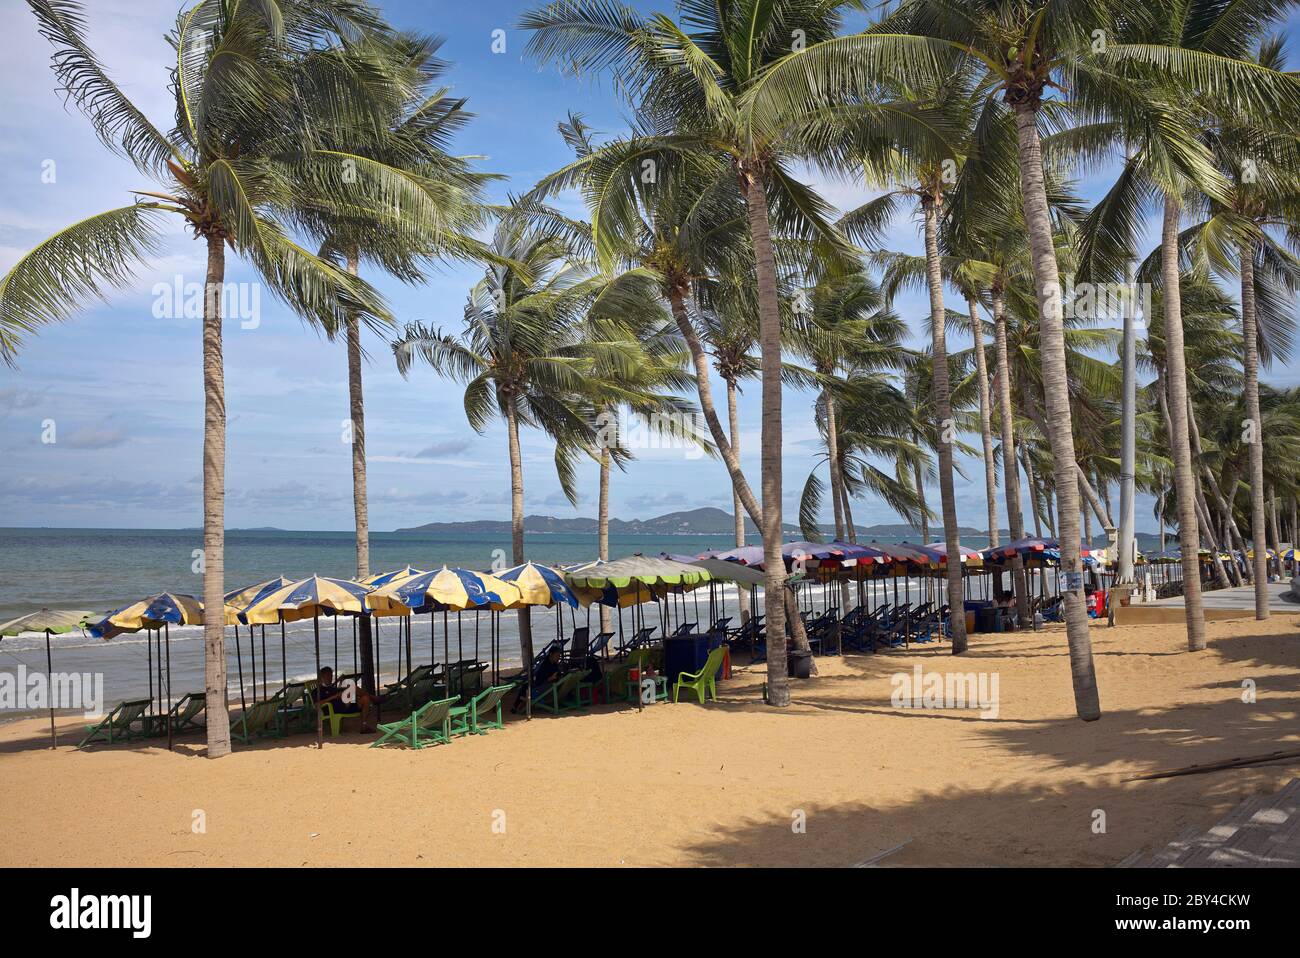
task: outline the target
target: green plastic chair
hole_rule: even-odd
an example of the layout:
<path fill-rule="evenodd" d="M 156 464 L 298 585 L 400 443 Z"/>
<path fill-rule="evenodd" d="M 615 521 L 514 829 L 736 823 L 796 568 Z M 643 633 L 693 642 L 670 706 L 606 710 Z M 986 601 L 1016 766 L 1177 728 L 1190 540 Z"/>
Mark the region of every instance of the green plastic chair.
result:
<path fill-rule="evenodd" d="M 693 690 L 698 697 L 700 703 L 705 703 L 707 695 L 711 694 L 713 699 L 717 701 L 715 679 L 723 661 L 724 649 L 720 647 L 710 652 L 704 666 L 696 673 L 680 673 L 673 690 L 673 702 L 678 702 L 680 692 L 683 688 Z"/>
<path fill-rule="evenodd" d="M 462 718 L 451 716 L 456 697 L 451 697 L 422 705 L 405 719 L 394 723 L 381 724 L 377 726 L 383 735 L 369 747 L 376 747 L 394 740 L 391 744 L 399 744 L 418 749 L 434 744 L 449 744 L 454 736 L 469 733 L 469 728 Z"/>
<path fill-rule="evenodd" d="M 75 748 L 80 749 L 100 741 L 105 741 L 111 744 L 116 740 L 123 741 L 146 736 L 148 732 L 149 724 L 145 714 L 152 704 L 149 699 L 121 702 L 106 716 L 98 723 L 85 726 L 88 733 Z M 141 722 L 141 730 L 132 731 L 132 725 Z"/>
<path fill-rule="evenodd" d="M 507 694 L 516 687 L 512 685 L 502 685 L 487 688 L 470 700 L 467 706 L 453 708 L 451 712 L 453 719 L 458 717 L 467 722 L 470 733 L 484 735 L 488 729 L 500 729 L 504 727 L 503 714 L 503 701 Z M 495 721 L 490 717 L 495 709 Z"/>
<path fill-rule="evenodd" d="M 231 724 L 231 735 L 245 744 L 249 744 L 254 738 L 264 736 L 281 737 L 283 732 L 280 722 L 280 700 L 274 697 L 253 704 L 244 710 L 236 721 Z"/>

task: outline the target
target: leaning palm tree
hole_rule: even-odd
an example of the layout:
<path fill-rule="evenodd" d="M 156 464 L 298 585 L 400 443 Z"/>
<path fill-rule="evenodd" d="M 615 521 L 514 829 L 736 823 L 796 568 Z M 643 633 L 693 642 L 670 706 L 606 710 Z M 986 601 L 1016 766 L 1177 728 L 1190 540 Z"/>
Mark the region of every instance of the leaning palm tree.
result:
<path fill-rule="evenodd" d="M 340 329 L 351 312 L 369 324 L 389 321 L 381 298 L 367 285 L 299 245 L 288 231 L 304 202 L 329 207 L 329 193 L 321 187 L 328 173 L 312 154 L 318 129 L 357 122 L 399 93 L 397 85 L 347 54 L 347 46 L 386 29 L 369 7 L 346 0 L 282 0 L 277 4 L 202 3 L 181 12 L 169 40 L 178 53 L 170 78 L 176 106 L 176 129 L 164 135 L 112 80 L 86 41 L 81 5 L 70 0 L 28 0 L 44 36 L 55 46 L 53 69 L 61 85 L 88 119 L 102 142 L 160 184 L 157 190 L 141 190 L 132 204 L 89 217 L 47 239 L 25 254 L 0 282 L 0 347 L 8 359 L 18 344 L 17 334 L 72 317 L 84 301 L 130 284 L 137 268 L 159 251 L 165 215 L 179 216 L 206 245 L 207 263 L 202 333 L 204 394 L 203 547 L 208 756 L 218 757 L 230 751 L 223 616 L 224 560 L 225 403 L 222 352 L 222 296 L 228 247 L 253 265 L 259 281 L 301 315 L 327 330 Z M 383 215 L 371 196 L 352 199 L 359 215 Z"/>
<path fill-rule="evenodd" d="M 768 703 L 783 708 L 789 699 L 784 650 L 779 638 L 785 634 L 784 565 L 781 553 L 781 282 L 773 237 L 773 219 L 798 220 L 804 239 L 819 241 L 828 253 L 851 259 L 851 251 L 829 222 L 827 205 L 791 173 L 791 162 L 805 156 L 830 169 L 848 166 L 889 140 L 934 137 L 934 126 L 916 122 L 916 105 L 880 104 L 876 98 L 881 80 L 893 74 L 934 71 L 932 45 L 919 38 L 839 36 L 841 4 L 817 0 L 779 0 L 758 4 L 719 4 L 705 0 L 679 0 L 680 24 L 664 14 L 646 16 L 614 0 L 564 0 L 525 15 L 521 26 L 533 32 L 527 53 L 541 61 L 552 61 L 574 74 L 610 70 L 647 130 L 639 159 L 662 165 L 672 154 L 691 153 L 723 159 L 729 166 L 741 199 L 752 244 L 758 307 L 762 390 L 762 532 L 765 554 L 765 609 L 770 636 Z"/>
<path fill-rule="evenodd" d="M 1076 709 L 1081 718 L 1094 721 L 1100 714 L 1094 674 L 1086 648 L 1088 624 L 1082 601 L 1076 461 L 1070 415 L 1062 321 L 1061 278 L 1053 243 L 1045 183 L 1040 128 L 1049 85 L 1069 89 L 1070 104 L 1095 115 L 1135 116 L 1146 111 L 1152 82 L 1180 83 L 1224 102 L 1270 103 L 1276 109 L 1294 112 L 1297 96 L 1282 85 L 1224 57 L 1158 42 L 1122 43 L 1130 20 L 1148 23 L 1155 19 L 1150 11 L 1101 0 L 1029 0 L 977 0 L 956 7 L 945 0 L 908 0 L 880 29 L 903 30 L 941 40 L 965 52 L 989 95 L 1000 94 L 1015 114 L 1022 199 L 1031 250 L 1042 337 L 1042 364 L 1046 387 L 1045 400 L 1059 508 L 1062 575 L 1065 579 L 1064 608 L 1071 647 Z M 1190 462 L 1179 452 L 1179 474 L 1190 478 Z M 1178 16 L 1174 22 L 1199 30 L 1199 21 Z M 1169 219 L 1177 227 L 1177 204 L 1171 204 Z M 1176 301 L 1165 307 L 1176 312 Z"/>
<path fill-rule="evenodd" d="M 437 85 L 447 65 L 436 56 L 442 41 L 410 33 L 372 41 L 360 50 L 402 82 L 403 96 L 388 105 L 391 112 L 376 123 L 373 116 L 357 127 L 324 128 L 320 133 L 316 156 L 342 170 L 335 195 L 378 193 L 392 209 L 382 221 L 334 203 L 306 209 L 301 219 L 313 234 L 325 237 L 321 255 L 342 264 L 355 276 L 362 260 L 409 283 L 423 280 L 425 263 L 485 256 L 482 246 L 471 234 L 483 222 L 482 187 L 488 176 L 472 170 L 469 159 L 448 153 L 449 139 L 471 119 L 463 99 L 450 96 L 447 87 Z M 355 311 L 346 317 L 346 334 L 357 580 L 370 576 L 369 535 L 361 324 Z M 359 643 L 363 683 L 373 694 L 375 682 L 370 617 L 360 618 Z"/>

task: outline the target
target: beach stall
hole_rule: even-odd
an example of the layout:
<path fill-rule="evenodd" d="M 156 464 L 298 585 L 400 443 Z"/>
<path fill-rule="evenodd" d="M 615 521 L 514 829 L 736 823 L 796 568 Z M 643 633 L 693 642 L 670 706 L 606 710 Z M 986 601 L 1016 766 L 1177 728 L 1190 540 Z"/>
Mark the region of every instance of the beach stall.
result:
<path fill-rule="evenodd" d="M 51 635 L 56 634 L 66 634 L 75 629 L 84 629 L 95 613 L 87 611 L 71 610 L 51 610 L 47 608 L 13 619 L 0 625 L 0 638 L 28 633 L 44 633 L 47 663 L 47 684 L 46 693 L 49 707 L 51 742 L 51 748 L 57 748 L 51 645 Z"/>
<path fill-rule="evenodd" d="M 665 673 L 670 672 L 669 662 L 680 671 L 693 671 L 703 666 L 708 653 L 708 633 L 698 633 L 698 603 L 695 608 L 695 621 L 686 621 L 683 597 L 712 581 L 711 573 L 696 564 L 661 558 L 635 555 L 606 562 L 596 561 L 565 571 L 565 579 L 583 606 L 597 603 L 618 608 L 619 654 L 652 648 L 655 626 L 645 626 L 644 605 L 654 601 L 658 612 Z M 630 640 L 625 637 L 622 612 L 623 608 L 632 608 L 634 634 Z M 673 676 L 659 676 L 665 698 Z M 676 598 L 677 626 L 669 633 Z"/>

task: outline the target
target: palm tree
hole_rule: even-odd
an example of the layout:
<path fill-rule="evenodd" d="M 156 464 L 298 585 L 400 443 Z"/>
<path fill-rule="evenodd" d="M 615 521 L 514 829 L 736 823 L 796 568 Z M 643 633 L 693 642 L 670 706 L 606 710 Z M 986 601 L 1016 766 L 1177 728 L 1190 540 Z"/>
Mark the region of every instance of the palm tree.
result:
<path fill-rule="evenodd" d="M 584 251 L 590 248 L 603 269 L 613 272 L 624 270 L 657 278 L 658 295 L 667 304 L 691 359 L 700 408 L 717 451 L 728 471 L 735 497 L 758 528 L 763 528 L 762 508 L 740 465 L 735 407 L 735 380 L 743 374 L 745 363 L 735 352 L 757 337 L 742 318 L 757 313 L 756 299 L 745 283 L 754 271 L 743 202 L 736 191 L 731 165 L 713 154 L 665 151 L 647 137 L 616 138 L 596 146 L 585 126 L 572 117 L 560 128 L 579 156 L 573 163 L 541 180 L 525 199 L 523 210 L 533 223 Z M 544 199 L 562 189 L 579 187 L 588 203 L 591 225 L 579 223 L 541 204 Z M 710 348 L 715 362 L 737 374 L 721 373 L 728 386 L 731 438 L 723 425 L 714 402 L 710 380 Z M 782 591 L 794 642 L 798 648 L 807 648 L 807 638 L 788 589 Z M 777 249 L 784 260 L 807 255 L 805 246 L 783 242 Z M 736 508 L 737 535 L 743 537 L 743 516 Z M 734 341 L 713 340 L 714 334 L 723 334 Z"/>
<path fill-rule="evenodd" d="M 469 425 L 481 434 L 496 414 L 506 425 L 511 478 L 512 562 L 524 563 L 524 489 L 520 429 L 525 426 L 540 429 L 557 443 L 557 467 L 568 492 L 572 490 L 572 472 L 565 466 L 573 449 L 602 447 L 596 411 L 619 400 L 593 388 L 592 372 L 599 366 L 628 372 L 641 352 L 627 341 L 595 342 L 586 335 L 585 319 L 596 301 L 612 315 L 640 312 L 647 299 L 647 288 L 636 275 L 625 275 L 612 282 L 575 259 L 564 241 L 529 224 L 525 215 L 506 215 L 497 226 L 491 246 L 492 261 L 467 298 L 464 331 L 457 337 L 419 323 L 409 324 L 392 346 L 399 371 L 406 376 L 416 359 L 422 359 L 436 371 L 465 384 L 464 408 Z M 533 658 L 530 610 L 519 609 L 520 640 L 525 668 Z"/>
<path fill-rule="evenodd" d="M 781 554 L 781 362 L 780 279 L 773 237 L 773 221 L 794 220 L 806 237 L 847 258 L 850 252 L 827 219 L 825 203 L 788 171 L 791 160 L 805 155 L 830 168 L 856 161 L 889 139 L 933 138 L 933 127 L 915 121 L 915 106 L 877 103 L 880 80 L 900 72 L 919 74 L 933 67 L 932 45 L 916 38 L 864 36 L 838 37 L 840 4 L 816 0 L 780 0 L 747 6 L 720 5 L 706 0 L 678 0 L 683 27 L 662 13 L 648 17 L 613 0 L 565 0 L 525 15 L 521 25 L 533 32 L 527 52 L 541 61 L 554 61 L 574 74 L 610 69 L 650 133 L 644 159 L 662 159 L 672 153 L 690 152 L 723 158 L 730 166 L 744 206 L 752 245 L 757 293 L 762 389 L 762 531 L 765 553 L 765 601 L 769 642 L 768 703 L 781 708 L 789 703 L 785 653 L 779 638 L 785 634 L 784 566 Z"/>
<path fill-rule="evenodd" d="M 396 86 L 350 58 L 345 46 L 386 29 L 369 10 L 346 0 L 282 0 L 277 5 L 205 3 L 180 13 L 170 40 L 178 55 L 170 79 L 176 105 L 176 129 L 164 136 L 114 83 L 87 44 L 81 5 L 70 0 L 29 0 L 42 34 L 56 47 L 52 68 L 64 90 L 88 118 L 102 143 L 161 184 L 158 191 L 138 191 L 134 203 L 84 219 L 31 249 L 0 282 L 0 347 L 10 359 L 20 333 L 73 316 L 84 300 L 130 284 L 136 268 L 159 251 L 163 215 L 179 215 L 206 245 L 207 263 L 202 335 L 204 392 L 203 535 L 207 717 L 207 755 L 217 758 L 230 752 L 223 619 L 224 573 L 225 402 L 222 353 L 222 302 L 227 246 L 250 262 L 262 283 L 299 313 L 327 330 L 340 328 L 350 312 L 371 324 L 389 321 L 381 298 L 370 287 L 300 246 L 287 231 L 305 202 L 328 207 L 330 194 L 321 187 L 330 174 L 312 153 L 315 133 L 321 128 L 359 122 L 358 116 L 388 102 Z M 363 197 L 355 200 L 359 215 L 383 213 Z"/>
<path fill-rule="evenodd" d="M 1269 617 L 1265 540 L 1266 534 L 1264 437 L 1260 405 L 1259 367 L 1287 349 L 1295 320 L 1293 298 L 1300 281 L 1300 234 L 1294 229 L 1300 207 L 1300 149 L 1293 130 L 1273 131 L 1240 115 L 1224 117 L 1210 133 L 1210 144 L 1230 185 L 1225 202 L 1210 201 L 1207 219 L 1188 230 L 1184 239 L 1195 248 L 1202 270 L 1239 274 L 1246 416 L 1254 439 L 1249 444 L 1250 529 L 1254 552 L 1255 607 L 1257 620 Z M 1280 73 L 1286 69 L 1280 37 L 1263 41 L 1251 62 Z"/>
<path fill-rule="evenodd" d="M 423 262 L 486 256 L 481 244 L 470 235 L 483 222 L 482 184 L 491 177 L 472 171 L 468 159 L 448 153 L 449 139 L 471 119 L 463 98 L 451 98 L 446 87 L 436 86 L 447 65 L 436 56 L 442 41 L 418 35 L 399 35 L 371 45 L 365 52 L 402 80 L 403 97 L 388 105 L 392 111 L 377 123 L 371 118 L 357 127 L 322 130 L 316 155 L 349 171 L 341 186 L 349 192 L 375 192 L 390 213 L 381 222 L 330 206 L 308 210 L 303 218 L 313 234 L 325 237 L 321 256 L 343 261 L 349 273 L 356 276 L 362 259 L 409 283 L 423 280 Z M 348 372 L 357 580 L 370 576 L 369 535 L 362 366 L 361 326 L 355 311 L 346 318 L 346 348 Z M 374 693 L 373 650 L 369 617 L 360 617 L 359 643 L 363 684 Z"/>

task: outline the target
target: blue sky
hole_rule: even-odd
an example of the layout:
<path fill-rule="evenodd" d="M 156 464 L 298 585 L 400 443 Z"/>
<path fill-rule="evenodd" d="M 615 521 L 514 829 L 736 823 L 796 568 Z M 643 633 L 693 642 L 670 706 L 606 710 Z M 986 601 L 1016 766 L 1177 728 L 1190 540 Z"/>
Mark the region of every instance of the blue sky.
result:
<path fill-rule="evenodd" d="M 203 282 L 202 246 L 177 226 L 156 261 L 128 288 L 86 308 L 77 319 L 27 340 L 18 371 L 0 368 L 0 525 L 130 527 L 199 526 L 202 406 L 198 320 L 156 316 L 155 286 Z M 227 524 L 232 527 L 271 525 L 296 529 L 345 529 L 351 525 L 350 458 L 342 427 L 347 415 L 346 363 L 342 343 L 328 343 L 277 302 L 263 299 L 257 328 L 227 322 L 225 348 L 228 411 Z M 396 25 L 445 36 L 444 55 L 454 63 L 448 78 L 478 116 L 457 144 L 460 152 L 485 156 L 480 166 L 509 178 L 494 188 L 495 199 L 525 189 L 569 158 L 555 126 L 572 109 L 603 133 L 624 129 L 627 112 L 600 80 L 569 81 L 520 58 L 527 37 L 513 25 L 528 3 L 485 0 L 473 4 L 392 0 L 380 4 Z M 48 67 L 49 50 L 24 3 L 8 2 L 0 10 L 0 114 L 0 270 L 6 270 L 27 250 L 63 225 L 130 201 L 129 190 L 152 187 L 130 164 L 103 151 L 81 115 L 61 102 Z M 509 516 L 505 431 L 495 426 L 479 437 L 465 422 L 459 387 L 418 368 L 407 381 L 397 374 L 386 342 L 371 336 L 365 378 L 372 529 L 380 531 L 424 522 Z M 175 19 L 177 0 L 96 0 L 88 5 L 90 42 L 123 87 L 162 129 L 171 125 L 165 35 Z M 730 485 L 719 462 L 649 451 L 613 479 L 612 514 L 628 519 L 699 506 L 731 507 Z M 399 317 L 459 329 L 466 291 L 479 271 L 450 265 L 416 288 L 371 274 Z M 575 510 L 562 496 L 544 436 L 524 435 L 527 511 L 563 516 L 594 515 L 595 469 L 584 470 L 585 501 Z M 816 441 L 809 394 L 791 390 L 785 396 L 786 520 L 794 520 L 800 487 L 814 463 Z M 959 518 L 965 525 L 985 524 L 980 464 L 969 460 L 958 483 Z M 741 398 L 744 467 L 758 481 L 759 391 L 755 385 Z M 919 253 L 917 224 L 904 218 L 892 228 L 893 246 Z M 824 192 L 844 209 L 866 199 L 866 190 L 828 182 Z M 872 500 L 854 507 L 861 524 L 897 521 L 885 506 Z M 919 296 L 907 296 L 899 311 L 918 332 L 927 307 Z M 1109 171 L 1099 169 L 1079 183 L 1089 200 L 1106 187 Z M 1296 359 L 1265 377 L 1283 386 L 1300 382 Z M 227 281 L 249 281 L 252 272 L 230 256 Z M 1153 528 L 1149 502 L 1139 502 L 1138 529 Z M 492 52 L 493 30 L 505 30 L 506 52 Z M 1293 16 L 1287 33 L 1300 37 L 1300 21 Z M 52 421 L 57 442 L 41 442 Z"/>

